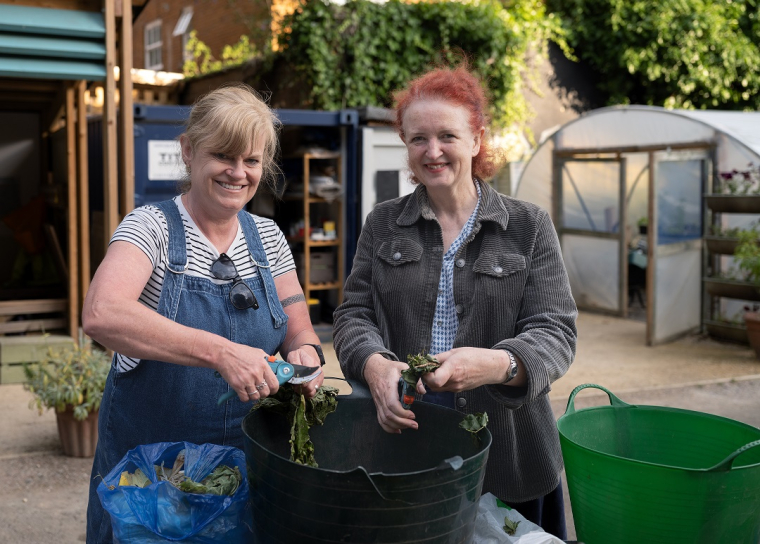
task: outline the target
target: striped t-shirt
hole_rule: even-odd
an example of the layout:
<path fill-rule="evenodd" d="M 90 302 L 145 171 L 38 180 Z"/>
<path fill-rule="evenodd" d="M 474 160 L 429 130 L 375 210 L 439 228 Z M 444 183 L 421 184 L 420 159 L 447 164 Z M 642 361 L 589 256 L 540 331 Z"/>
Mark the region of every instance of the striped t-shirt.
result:
<path fill-rule="evenodd" d="M 142 250 L 150 260 L 153 266 L 153 271 L 138 300 L 153 311 L 157 310 L 168 257 L 168 227 L 164 215 L 156 206 L 146 205 L 134 210 L 126 216 L 113 235 L 110 242 L 125 241 L 133 244 Z M 216 279 L 210 272 L 211 264 L 219 257 L 220 253 L 195 224 L 183 204 L 180 195 L 174 198 L 183 221 L 187 243 L 187 261 L 186 275 L 206 278 L 217 284 L 229 283 L 228 281 Z M 255 223 L 270 265 L 273 277 L 277 277 L 295 269 L 293 258 L 283 233 L 273 220 L 253 215 Z M 244 279 L 255 277 L 258 271 L 249 252 L 242 228 L 238 225 L 237 235 L 226 253 L 233 260 L 239 274 Z M 131 370 L 139 364 L 140 360 L 116 353 L 117 368 L 119 372 Z"/>

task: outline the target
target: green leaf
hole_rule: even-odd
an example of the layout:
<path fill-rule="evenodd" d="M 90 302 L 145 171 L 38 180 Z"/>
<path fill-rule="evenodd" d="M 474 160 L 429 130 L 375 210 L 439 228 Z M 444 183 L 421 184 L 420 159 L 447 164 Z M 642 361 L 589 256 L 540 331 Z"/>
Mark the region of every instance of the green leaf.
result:
<path fill-rule="evenodd" d="M 479 413 L 467 414 L 460 423 L 459 426 L 463 429 L 474 434 L 478 433 L 487 426 L 488 420 L 487 412 Z"/>

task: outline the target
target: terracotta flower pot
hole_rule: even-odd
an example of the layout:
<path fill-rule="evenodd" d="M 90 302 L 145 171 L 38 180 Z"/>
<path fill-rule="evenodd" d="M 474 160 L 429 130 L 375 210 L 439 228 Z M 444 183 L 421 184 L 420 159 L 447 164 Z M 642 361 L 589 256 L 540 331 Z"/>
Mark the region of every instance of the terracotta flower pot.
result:
<path fill-rule="evenodd" d="M 73 412 L 73 408 L 69 406 L 65 412 L 56 412 L 58 432 L 65 455 L 73 457 L 93 457 L 95 452 L 98 438 L 98 412 L 91 412 L 85 420 L 81 421 L 74 418 Z"/>
<path fill-rule="evenodd" d="M 760 358 L 760 313 L 756 312 L 744 312 L 744 318 L 746 326 L 748 339 L 751 346 L 754 350 L 758 358 Z"/>

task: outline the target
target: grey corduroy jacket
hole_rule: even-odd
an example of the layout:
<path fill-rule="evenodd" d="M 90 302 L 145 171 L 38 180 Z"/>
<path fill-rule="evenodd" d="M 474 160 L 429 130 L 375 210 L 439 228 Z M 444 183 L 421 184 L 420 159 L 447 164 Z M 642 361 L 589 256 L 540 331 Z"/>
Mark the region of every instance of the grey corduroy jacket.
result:
<path fill-rule="evenodd" d="M 487 412 L 493 441 L 489 454 L 483 490 L 512 503 L 531 500 L 548 493 L 558 485 L 563 464 L 556 425 L 548 397 L 552 382 L 565 375 L 575 355 L 577 310 L 571 293 L 556 234 L 548 213 L 534 205 L 499 194 L 482 182 L 482 201 L 473 230 L 456 255 L 453 287 L 459 326 L 453 346 L 507 349 L 520 358 L 527 372 L 528 384 L 524 387 L 489 385 L 456 394 L 456 408 L 463 413 Z M 334 313 L 334 345 L 345 377 L 364 383 L 363 370 L 367 359 L 374 353 L 405 362 L 409 354 L 428 353 L 432 342 L 431 332 L 444 251 L 441 228 L 429 205 L 425 187 L 420 185 L 412 194 L 377 205 L 369 215 L 360 236 L 352 271 L 346 282 L 343 302 Z"/>

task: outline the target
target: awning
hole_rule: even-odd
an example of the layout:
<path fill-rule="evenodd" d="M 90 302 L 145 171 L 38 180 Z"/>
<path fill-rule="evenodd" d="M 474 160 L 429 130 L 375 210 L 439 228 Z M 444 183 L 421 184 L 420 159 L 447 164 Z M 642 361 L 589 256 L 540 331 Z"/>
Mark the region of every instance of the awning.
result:
<path fill-rule="evenodd" d="M 40 79 L 103 80 L 106 74 L 105 63 L 105 21 L 102 13 L 0 4 L 0 77 L 36 78 Z"/>

